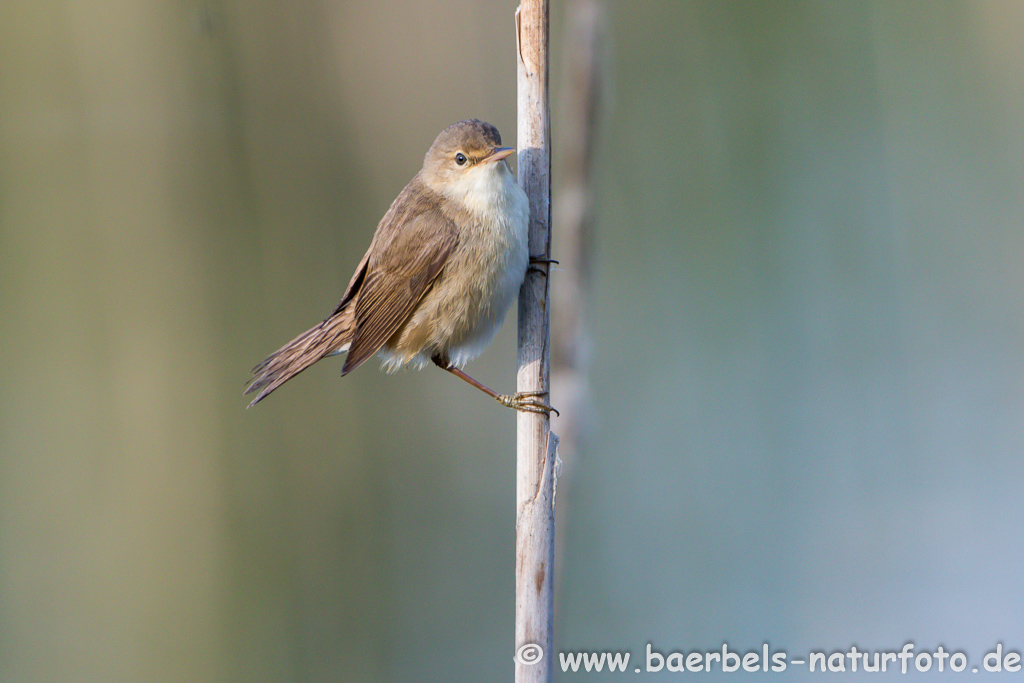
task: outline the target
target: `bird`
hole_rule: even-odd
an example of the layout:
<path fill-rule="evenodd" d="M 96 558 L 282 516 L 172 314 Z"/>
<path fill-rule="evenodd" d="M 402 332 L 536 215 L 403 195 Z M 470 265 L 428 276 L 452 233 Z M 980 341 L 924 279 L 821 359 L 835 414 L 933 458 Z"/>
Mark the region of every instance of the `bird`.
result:
<path fill-rule="evenodd" d="M 548 415 L 555 410 L 541 399 L 548 392 L 538 391 L 501 395 L 466 374 L 461 368 L 484 351 L 496 334 L 525 277 L 530 262 L 554 263 L 550 258 L 531 258 L 528 249 L 529 201 L 507 163 L 515 148 L 503 147 L 497 127 L 475 118 L 453 123 L 440 132 L 426 153 L 422 168 L 402 190 L 378 224 L 370 244 L 333 313 L 267 357 L 254 368 L 244 394 L 257 394 L 248 407 L 254 406 L 287 381 L 324 357 L 347 353 L 340 375 L 347 375 L 375 354 L 380 354 L 386 372 L 406 366 L 421 368 L 431 363 L 463 379 L 510 409 Z"/>

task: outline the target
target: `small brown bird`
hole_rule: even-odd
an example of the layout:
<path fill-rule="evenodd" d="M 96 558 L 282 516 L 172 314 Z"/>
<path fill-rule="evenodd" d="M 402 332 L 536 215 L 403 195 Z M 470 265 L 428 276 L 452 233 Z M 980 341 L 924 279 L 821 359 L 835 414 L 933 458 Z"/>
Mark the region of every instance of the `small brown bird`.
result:
<path fill-rule="evenodd" d="M 376 228 L 370 247 L 360 262 L 336 310 L 322 322 L 294 339 L 255 367 L 245 394 L 258 392 L 250 407 L 319 359 L 344 352 L 348 354 L 341 372 L 343 377 L 379 351 L 388 372 L 410 363 L 419 368 L 431 362 L 463 379 L 506 406 L 526 412 L 548 413 L 553 409 L 538 398 L 547 392 L 526 392 L 501 396 L 460 370 L 492 341 L 521 285 L 530 259 L 527 242 L 529 203 L 506 161 L 515 149 L 503 146 L 495 126 L 475 119 L 457 122 L 441 132 L 427 151 L 422 168 L 397 197 Z"/>

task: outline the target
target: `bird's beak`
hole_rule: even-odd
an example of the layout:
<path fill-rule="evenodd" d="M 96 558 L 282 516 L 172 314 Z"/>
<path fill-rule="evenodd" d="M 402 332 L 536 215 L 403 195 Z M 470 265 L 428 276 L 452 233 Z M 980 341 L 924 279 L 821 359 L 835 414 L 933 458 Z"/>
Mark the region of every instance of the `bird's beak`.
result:
<path fill-rule="evenodd" d="M 515 153 L 515 148 L 507 147 L 495 148 L 484 160 L 486 162 L 496 162 L 504 159 Z"/>

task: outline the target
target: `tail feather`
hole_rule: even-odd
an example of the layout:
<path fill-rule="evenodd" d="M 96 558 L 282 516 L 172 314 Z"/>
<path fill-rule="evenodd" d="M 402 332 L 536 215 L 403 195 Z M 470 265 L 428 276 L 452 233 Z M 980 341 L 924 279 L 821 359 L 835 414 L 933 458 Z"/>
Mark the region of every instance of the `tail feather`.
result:
<path fill-rule="evenodd" d="M 352 320 L 351 307 L 347 307 L 302 334 L 272 354 L 254 368 L 252 377 L 244 394 L 258 393 L 256 397 L 248 406 L 252 407 L 284 383 L 324 357 L 347 350 L 352 336 Z"/>

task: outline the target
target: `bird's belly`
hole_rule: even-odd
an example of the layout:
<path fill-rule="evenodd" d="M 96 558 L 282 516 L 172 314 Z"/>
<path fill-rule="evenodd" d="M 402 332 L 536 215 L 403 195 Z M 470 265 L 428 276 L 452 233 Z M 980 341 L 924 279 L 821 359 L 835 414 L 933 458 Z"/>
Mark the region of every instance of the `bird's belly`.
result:
<path fill-rule="evenodd" d="M 484 351 L 500 328 L 512 301 L 517 295 L 525 274 L 528 258 L 525 223 L 524 219 L 520 230 L 518 225 L 484 234 L 471 232 L 465 235 L 440 274 L 408 320 L 386 344 L 383 353 L 385 366 L 390 370 L 410 362 L 421 367 L 437 356 L 460 368 Z"/>

